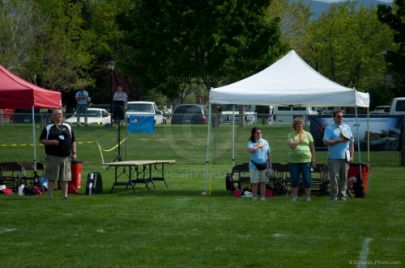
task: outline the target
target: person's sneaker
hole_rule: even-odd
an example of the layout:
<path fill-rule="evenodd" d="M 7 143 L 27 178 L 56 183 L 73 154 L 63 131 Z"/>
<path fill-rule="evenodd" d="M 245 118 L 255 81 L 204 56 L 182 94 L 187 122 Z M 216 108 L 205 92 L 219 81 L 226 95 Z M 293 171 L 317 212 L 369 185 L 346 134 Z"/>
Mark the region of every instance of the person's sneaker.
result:
<path fill-rule="evenodd" d="M 306 196 L 306 201 L 309 202 L 313 201 L 310 199 L 312 198 L 308 196 L 307 198 Z"/>
<path fill-rule="evenodd" d="M 330 199 L 333 201 L 337 201 L 337 197 L 331 197 Z"/>
<path fill-rule="evenodd" d="M 345 198 L 347 197 L 340 197 L 339 200 L 344 201 L 348 200 Z"/>
<path fill-rule="evenodd" d="M 64 200 L 67 200 L 68 198 L 68 196 L 64 196 Z"/>
<path fill-rule="evenodd" d="M 261 201 L 266 201 L 267 200 L 266 197 L 262 196 L 264 197 L 261 197 Z"/>
<path fill-rule="evenodd" d="M 252 197 L 252 201 L 257 201 L 257 197 Z"/>
<path fill-rule="evenodd" d="M 293 197 L 291 201 L 293 202 L 297 202 L 298 201 L 298 197 L 296 196 L 294 197 Z"/>

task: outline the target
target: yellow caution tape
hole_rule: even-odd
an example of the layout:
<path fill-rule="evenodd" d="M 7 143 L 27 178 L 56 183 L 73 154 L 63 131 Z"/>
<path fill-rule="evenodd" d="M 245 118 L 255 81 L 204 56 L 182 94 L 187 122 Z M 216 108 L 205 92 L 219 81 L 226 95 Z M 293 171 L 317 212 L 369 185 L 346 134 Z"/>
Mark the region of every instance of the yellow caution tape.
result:
<path fill-rule="evenodd" d="M 101 151 L 108 152 L 112 151 L 118 147 L 118 144 L 116 144 L 116 145 L 109 149 L 104 149 Z M 126 142 L 124 141 L 128 138 L 123 139 L 121 142 L 120 140 L 120 145 L 124 142 Z"/>
<path fill-rule="evenodd" d="M 0 144 L 0 147 L 31 147 L 35 146 L 31 143 L 32 144 Z M 76 141 L 77 144 L 92 144 L 96 143 L 101 149 L 101 147 L 98 141 Z M 111 148 L 109 149 L 102 149 L 102 151 L 107 152 L 108 152 L 112 151 L 118 147 L 118 143 Z M 119 143 L 121 144 L 125 142 L 127 138 L 125 138 Z M 43 146 L 43 144 L 39 143 L 38 142 L 37 146 Z"/>
<path fill-rule="evenodd" d="M 28 146 L 31 147 L 35 146 L 31 143 L 32 144 L 0 144 L 0 147 L 26 147 Z M 99 143 L 96 141 L 78 141 L 75 143 L 79 144 L 83 144 L 88 143 L 86 144 Z M 39 143 L 38 142 L 37 146 L 43 146 L 43 144 Z"/>
<path fill-rule="evenodd" d="M 108 149 L 102 149 L 102 148 L 98 141 L 76 141 L 77 144 L 97 144 L 100 154 L 102 162 L 103 164 L 104 162 L 104 158 L 102 152 L 110 152 L 114 150 L 118 147 L 118 144 L 114 145 L 112 148 Z M 11 148 L 20 147 L 33 147 L 33 144 L 0 144 L 0 147 L 13 147 Z M 120 145 L 125 142 L 127 138 L 124 138 L 124 139 L 120 141 Z M 37 146 L 45 146 L 42 144 L 38 143 Z"/>
<path fill-rule="evenodd" d="M 34 145 L 32 144 L 0 144 L 0 147 L 24 147 L 28 146 L 32 147 Z"/>

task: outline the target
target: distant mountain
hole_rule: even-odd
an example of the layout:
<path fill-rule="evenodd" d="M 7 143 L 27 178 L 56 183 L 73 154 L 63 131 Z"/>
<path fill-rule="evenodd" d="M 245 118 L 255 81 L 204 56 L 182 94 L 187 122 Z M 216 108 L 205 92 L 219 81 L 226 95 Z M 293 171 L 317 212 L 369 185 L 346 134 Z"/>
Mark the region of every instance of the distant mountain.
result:
<path fill-rule="evenodd" d="M 312 13 L 311 19 L 316 19 L 318 18 L 324 13 L 334 4 L 338 4 L 348 2 L 344 0 L 304 0 L 304 4 L 305 3 L 309 6 Z M 389 5 L 393 4 L 391 0 L 359 0 L 357 4 L 367 7 L 375 7 L 381 4 Z M 294 1 L 296 0 L 291 0 Z"/>

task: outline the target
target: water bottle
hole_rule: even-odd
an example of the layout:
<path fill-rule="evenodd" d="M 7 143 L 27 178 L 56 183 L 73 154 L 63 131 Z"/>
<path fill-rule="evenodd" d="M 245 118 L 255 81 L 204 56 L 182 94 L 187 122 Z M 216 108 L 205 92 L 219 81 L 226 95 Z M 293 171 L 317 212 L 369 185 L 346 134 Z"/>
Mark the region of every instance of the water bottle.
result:
<path fill-rule="evenodd" d="M 22 184 L 18 187 L 18 192 L 19 196 L 24 196 L 24 190 L 25 186 L 26 185 Z"/>
<path fill-rule="evenodd" d="M 95 174 L 91 173 L 89 183 L 89 195 L 92 195 L 92 191 L 94 180 L 94 175 Z"/>
<path fill-rule="evenodd" d="M 89 195 L 93 194 L 92 193 L 92 189 L 93 185 L 92 179 L 89 184 Z"/>

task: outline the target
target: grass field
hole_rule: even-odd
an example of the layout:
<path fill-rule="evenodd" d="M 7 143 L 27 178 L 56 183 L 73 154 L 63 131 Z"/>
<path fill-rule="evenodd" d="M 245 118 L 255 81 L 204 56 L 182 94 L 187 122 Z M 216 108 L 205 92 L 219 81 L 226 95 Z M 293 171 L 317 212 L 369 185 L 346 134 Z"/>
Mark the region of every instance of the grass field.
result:
<path fill-rule="evenodd" d="M 311 203 L 302 202 L 292 203 L 288 196 L 277 196 L 265 202 L 253 202 L 246 198 L 233 199 L 225 190 L 224 182 L 226 173 L 231 170 L 231 127 L 222 125 L 217 134 L 215 165 L 210 165 L 209 176 L 212 183 L 212 195 L 204 198 L 199 195 L 205 186 L 204 178 L 206 142 L 206 126 L 162 126 L 157 128 L 155 134 L 131 134 L 128 138 L 128 159 L 175 159 L 177 164 L 167 167 L 166 176 L 169 188 L 158 182 L 156 191 L 149 191 L 142 186 L 137 186 L 135 192 L 118 189 L 112 195 L 108 193 L 112 183 L 113 169 L 102 169 L 100 152 L 96 142 L 100 145 L 102 154 L 106 162 L 116 158 L 116 150 L 108 151 L 117 143 L 117 129 L 99 127 L 75 128 L 78 141 L 78 158 L 83 161 L 83 180 L 89 171 L 98 171 L 102 172 L 105 194 L 89 196 L 82 194 L 72 196 L 66 201 L 62 200 L 60 192 L 56 192 L 56 198 L 49 202 L 45 196 L 20 197 L 16 195 L 0 197 L 1 210 L 0 235 L 0 253 L 1 267 L 224 267 L 352 267 L 367 264 L 371 267 L 400 267 L 405 265 L 405 198 L 403 193 L 405 168 L 399 166 L 399 154 L 391 152 L 371 153 L 370 193 L 363 199 L 351 199 L 345 202 L 332 202 L 325 196 L 314 196 Z M 24 144 L 33 142 L 30 125 L 0 125 L 0 143 L 9 145 L 0 147 L 0 161 L 21 160 L 33 160 L 32 146 L 8 146 L 12 144 Z M 282 127 L 263 127 L 265 136 L 272 146 L 274 162 L 286 163 L 287 155 L 285 140 L 290 128 Z M 247 155 L 244 148 L 251 128 L 237 128 L 236 163 L 246 161 Z M 325 162 L 326 154 L 321 151 L 317 156 L 318 162 Z M 43 151 L 38 149 L 38 160 L 43 156 Z M 122 149 L 124 157 L 126 149 L 124 142 Z M 215 161 L 211 151 L 211 162 Z M 367 159 L 363 152 L 362 159 Z"/>

